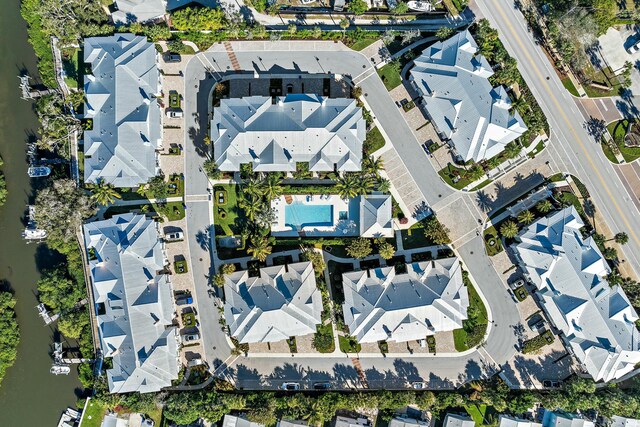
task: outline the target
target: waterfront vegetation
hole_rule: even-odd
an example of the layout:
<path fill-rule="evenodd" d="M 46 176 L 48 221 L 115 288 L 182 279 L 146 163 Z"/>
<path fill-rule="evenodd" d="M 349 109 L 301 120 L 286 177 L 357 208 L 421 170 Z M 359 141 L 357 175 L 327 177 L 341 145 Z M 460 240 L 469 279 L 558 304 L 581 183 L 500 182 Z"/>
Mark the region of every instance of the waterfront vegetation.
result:
<path fill-rule="evenodd" d="M 8 368 L 13 365 L 17 357 L 17 347 L 19 343 L 20 335 L 14 309 L 16 302 L 11 293 L 6 291 L 0 291 L 0 383 L 1 383 Z"/>
<path fill-rule="evenodd" d="M 6 186 L 6 183 L 4 174 L 0 171 L 0 206 L 1 206 L 5 204 L 8 193 Z M 0 158 L 0 167 L 4 166 L 3 165 L 3 161 L 1 157 Z"/>

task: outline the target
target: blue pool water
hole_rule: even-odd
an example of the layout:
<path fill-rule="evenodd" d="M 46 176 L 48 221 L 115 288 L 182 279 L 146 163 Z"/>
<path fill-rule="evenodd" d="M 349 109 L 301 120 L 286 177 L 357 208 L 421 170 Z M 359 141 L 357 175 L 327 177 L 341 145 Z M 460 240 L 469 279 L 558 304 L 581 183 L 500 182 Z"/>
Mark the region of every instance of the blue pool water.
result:
<path fill-rule="evenodd" d="M 333 205 L 311 205 L 299 203 L 293 203 L 285 206 L 285 224 L 293 228 L 298 229 L 310 226 L 333 226 Z"/>

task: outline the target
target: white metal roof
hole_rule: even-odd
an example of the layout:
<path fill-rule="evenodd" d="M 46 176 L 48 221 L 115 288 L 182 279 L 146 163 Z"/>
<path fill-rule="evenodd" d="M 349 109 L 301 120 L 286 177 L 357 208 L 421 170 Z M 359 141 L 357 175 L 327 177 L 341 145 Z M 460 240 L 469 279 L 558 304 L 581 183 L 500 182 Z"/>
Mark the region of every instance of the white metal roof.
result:
<path fill-rule="evenodd" d="M 640 427 L 640 420 L 636 419 L 618 416 L 613 416 L 611 419 L 612 423 L 611 423 L 610 427 Z"/>
<path fill-rule="evenodd" d="M 478 53 L 478 46 L 469 32 L 463 31 L 444 41 L 438 42 L 429 47 L 414 61 L 415 65 L 410 72 L 413 80 L 423 97 L 427 111 L 439 132 L 451 140 L 460 156 L 466 161 L 473 160 L 477 162 L 497 155 L 504 149 L 505 145 L 522 135 L 527 129 L 519 113 L 511 108 L 511 101 L 503 86 L 493 88 L 488 78 L 493 75 L 493 71 L 487 60 Z"/>
<path fill-rule="evenodd" d="M 128 24 L 134 22 L 140 22 L 142 23 L 154 20 L 163 16 L 165 13 L 166 2 L 163 0 L 114 0 L 118 10 L 114 11 L 111 16 L 115 23 L 119 23 Z"/>
<path fill-rule="evenodd" d="M 562 411 L 553 411 L 545 410 L 542 423 L 543 427 L 594 427 L 594 423 L 592 421 L 585 419 L 578 414 L 569 413 Z"/>
<path fill-rule="evenodd" d="M 134 187 L 147 182 L 152 177 L 156 175 L 157 159 L 156 151 L 160 145 L 162 132 L 160 107 L 155 98 L 161 91 L 156 60 L 157 53 L 153 44 L 147 41 L 146 37 L 129 34 L 116 34 L 112 36 L 87 38 L 84 42 L 84 61 L 91 64 L 92 74 L 85 76 L 85 117 L 93 119 L 93 129 L 84 132 L 84 182 L 95 183 L 101 179 L 118 187 Z"/>
<path fill-rule="evenodd" d="M 447 414 L 444 420 L 443 427 L 475 427 L 475 423 L 470 417 L 452 414 Z"/>
<path fill-rule="evenodd" d="M 226 171 L 238 171 L 241 164 L 252 163 L 254 171 L 296 171 L 296 162 L 308 162 L 310 171 L 333 171 L 335 166 L 338 171 L 357 171 L 361 170 L 362 148 L 366 132 L 361 109 L 353 99 L 323 98 L 317 95 L 303 94 L 290 94 L 285 97 L 279 97 L 274 105 L 271 97 L 255 96 L 221 100 L 220 106 L 214 109 L 214 115 L 211 125 L 211 137 L 216 162 L 220 169 Z"/>
<path fill-rule="evenodd" d="M 229 415 L 225 415 L 223 420 L 222 427 L 264 427 L 264 425 L 250 421 L 240 417 Z"/>
<path fill-rule="evenodd" d="M 391 420 L 388 425 L 390 427 L 411 427 L 428 426 L 431 424 L 425 421 L 417 420 L 412 418 L 396 417 Z"/>
<path fill-rule="evenodd" d="M 128 213 L 105 220 L 84 224 L 84 238 L 87 249 L 92 254 L 89 263 L 101 345 L 104 356 L 112 358 L 114 368 L 107 370 L 109 389 L 112 393 L 134 392 L 154 392 L 171 385 L 171 381 L 177 378 L 178 372 L 177 332 L 172 323 L 174 308 L 172 290 L 168 275 L 162 274 L 165 265 L 162 245 L 155 222 L 142 215 Z"/>
<path fill-rule="evenodd" d="M 378 194 L 365 195 L 360 197 L 360 236 L 365 237 L 394 237 L 392 211 L 392 199 L 390 195 Z"/>
<path fill-rule="evenodd" d="M 322 302 L 320 292 L 316 285 L 314 271 L 311 262 L 301 262 L 286 265 L 261 268 L 259 277 L 249 277 L 249 271 L 238 271 L 225 276 L 225 317 L 230 330 L 230 335 L 237 338 L 240 343 L 275 342 L 294 336 L 300 336 L 315 333 L 317 324 L 321 323 Z"/>
<path fill-rule="evenodd" d="M 467 318 L 467 308 L 469 303 L 467 290 L 463 283 L 459 259 L 454 257 L 440 260 L 407 264 L 407 273 L 397 275 L 393 266 L 369 270 L 343 273 L 343 286 L 345 297 L 343 308 L 344 320 L 350 332 L 360 343 L 386 340 L 400 342 L 422 339 L 441 331 L 448 331 L 462 327 L 462 321 Z"/>
<path fill-rule="evenodd" d="M 542 424 L 530 421 L 531 420 L 523 420 L 518 418 L 501 415 L 500 414 L 498 427 L 542 427 Z"/>
<path fill-rule="evenodd" d="M 622 376 L 633 369 L 634 365 L 640 361 L 640 335 L 635 325 L 638 316 L 621 288 L 617 286 L 611 287 L 604 277 L 611 271 L 592 237 L 584 239 L 580 231 L 584 224 L 574 207 L 568 207 L 536 222 L 527 227 L 519 237 L 520 242 L 514 248 L 525 273 L 538 289 L 538 297 L 555 326 L 563 333 L 574 354 L 594 379 L 608 381 Z"/>

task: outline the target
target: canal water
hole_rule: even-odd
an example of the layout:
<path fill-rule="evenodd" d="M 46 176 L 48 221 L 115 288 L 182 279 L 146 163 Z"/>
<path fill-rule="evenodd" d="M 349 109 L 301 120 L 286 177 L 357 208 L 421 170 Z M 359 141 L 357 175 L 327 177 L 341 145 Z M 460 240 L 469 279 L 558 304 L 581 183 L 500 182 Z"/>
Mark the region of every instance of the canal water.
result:
<path fill-rule="evenodd" d="M 31 184 L 26 172 L 27 166 L 25 154 L 26 140 L 37 131 L 37 120 L 32 108 L 32 102 L 20 99 L 18 75 L 21 69 L 27 69 L 32 76 L 37 76 L 36 61 L 32 48 L 27 40 L 26 26 L 19 12 L 20 0 L 8 0 L 1 3 L 3 7 L 0 16 L 0 154 L 4 160 L 3 170 L 7 181 L 9 193 L 7 202 L 0 210 L 0 280 L 6 281 L 14 292 L 17 300 L 16 308 L 21 336 L 17 362 L 8 371 L 0 387 L 0 426 L 7 427 L 55 426 L 60 415 L 66 406 L 75 406 L 76 394 L 80 387 L 75 368 L 69 376 L 54 376 L 48 372 L 52 362 L 50 353 L 54 330 L 49 327 L 45 327 L 36 310 L 35 284 L 42 269 L 50 266 L 51 259 L 44 251 L 44 247 L 33 244 L 27 245 L 21 237 L 22 218 L 32 193 Z"/>

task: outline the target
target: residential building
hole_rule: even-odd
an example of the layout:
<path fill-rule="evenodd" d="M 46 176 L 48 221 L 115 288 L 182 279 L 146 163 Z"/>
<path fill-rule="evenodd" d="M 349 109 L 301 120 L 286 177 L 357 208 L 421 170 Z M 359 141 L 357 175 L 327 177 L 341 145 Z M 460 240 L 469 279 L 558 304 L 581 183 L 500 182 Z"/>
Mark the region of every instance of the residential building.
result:
<path fill-rule="evenodd" d="M 392 419 L 389 423 L 389 427 L 429 427 L 430 423 L 424 421 L 406 417 L 397 417 Z"/>
<path fill-rule="evenodd" d="M 118 24 L 129 24 L 135 22 L 143 23 L 157 20 L 164 17 L 166 5 L 165 0 L 115 0 L 114 4 L 116 9 L 111 15 L 114 22 Z"/>
<path fill-rule="evenodd" d="M 470 417 L 466 416 L 459 415 L 453 414 L 446 414 L 443 424 L 443 427 L 475 427 L 475 423 Z"/>
<path fill-rule="evenodd" d="M 128 213 L 105 220 L 84 224 L 84 240 L 87 249 L 91 283 L 100 342 L 104 358 L 112 358 L 113 368 L 107 370 L 108 387 L 111 393 L 142 392 L 157 392 L 178 377 L 178 338 L 176 328 L 172 326 L 174 311 L 173 295 L 169 275 L 164 274 L 166 261 L 157 223 L 143 215 Z"/>
<path fill-rule="evenodd" d="M 353 418 L 342 416 L 336 416 L 334 423 L 334 427 L 366 427 L 371 425 L 368 419 L 363 417 L 355 419 Z"/>
<path fill-rule="evenodd" d="M 611 423 L 609 427 L 640 427 L 640 420 L 638 419 L 628 418 L 620 416 L 613 416 L 611 419 Z"/>
<path fill-rule="evenodd" d="M 536 297 L 554 325 L 559 331 L 568 348 L 577 358 L 585 371 L 597 381 L 608 381 L 619 378 L 632 370 L 640 360 L 640 334 L 635 326 L 638 316 L 620 286 L 611 286 L 605 279 L 611 270 L 592 237 L 584 238 L 580 229 L 585 225 L 573 205 L 539 220 L 525 228 L 518 238 L 518 243 L 512 247 L 526 277 L 537 288 Z"/>
<path fill-rule="evenodd" d="M 361 167 L 363 143 L 366 135 L 366 124 L 360 108 L 354 99 L 338 98 L 326 98 L 311 94 L 290 94 L 284 97 L 278 97 L 274 104 L 271 97 L 254 96 L 221 100 L 219 107 L 215 108 L 211 128 L 211 138 L 216 163 L 221 171 L 240 171 L 240 164 L 251 164 L 254 171 L 271 172 L 296 172 L 296 163 L 308 163 L 309 171 L 359 171 Z"/>
<path fill-rule="evenodd" d="M 225 415 L 223 420 L 222 427 L 265 427 L 264 425 L 246 420 L 246 419 L 236 416 L 229 415 Z"/>
<path fill-rule="evenodd" d="M 534 422 L 529 420 L 525 420 L 517 418 L 504 415 L 500 415 L 498 427 L 542 427 L 542 424 Z"/>
<path fill-rule="evenodd" d="M 297 237 L 301 235 L 312 237 L 323 237 L 334 236 L 347 237 L 351 236 L 374 237 L 394 237 L 392 210 L 392 199 L 390 195 L 380 194 L 374 194 L 358 196 L 350 199 L 345 199 L 337 195 L 283 195 L 271 201 L 271 206 L 274 216 L 271 226 L 272 235 L 278 237 Z"/>
<path fill-rule="evenodd" d="M 300 427 L 304 426 L 305 427 L 309 425 L 306 422 L 298 420 L 279 420 L 276 427 Z"/>
<path fill-rule="evenodd" d="M 84 42 L 84 62 L 90 64 L 92 73 L 85 76 L 85 117 L 93 121 L 92 129 L 84 132 L 84 179 L 86 183 L 96 183 L 101 180 L 119 187 L 137 187 L 156 175 L 158 163 L 157 151 L 161 144 L 162 128 L 160 107 L 156 99 L 161 93 L 160 75 L 156 66 L 157 53 L 154 44 L 147 41 L 146 37 L 129 34 L 116 34 L 112 36 L 87 38 Z"/>
<path fill-rule="evenodd" d="M 584 418 L 578 414 L 569 413 L 562 411 L 553 411 L 545 410 L 543 417 L 542 426 L 545 427 L 595 427 L 595 424 L 591 421 Z"/>
<path fill-rule="evenodd" d="M 414 60 L 415 65 L 410 72 L 410 78 L 414 86 L 422 97 L 426 111 L 443 140 L 448 139 L 462 161 L 473 161 L 478 162 L 498 155 L 508 143 L 520 137 L 527 129 L 519 113 L 512 108 L 510 99 L 504 87 L 493 87 L 489 80 L 494 71 L 484 56 L 478 53 L 478 46 L 469 31 L 463 31 L 446 40 L 438 42 L 426 48 L 422 54 Z"/>
<path fill-rule="evenodd" d="M 316 285 L 312 262 L 301 262 L 286 265 L 261 268 L 259 277 L 250 277 L 248 271 L 238 271 L 225 276 L 225 298 L 224 315 L 231 335 L 241 343 L 275 342 L 287 339 L 293 336 L 300 336 L 316 333 L 316 325 L 321 323 L 322 301 L 320 292 Z"/>
<path fill-rule="evenodd" d="M 397 274 L 394 267 L 385 267 L 369 270 L 343 273 L 343 285 L 345 300 L 343 307 L 344 320 L 351 334 L 360 343 L 383 341 L 403 342 L 423 339 L 438 332 L 455 330 L 462 327 L 462 323 L 467 317 L 467 309 L 469 305 L 468 292 L 463 282 L 461 268 L 458 258 L 453 257 L 438 260 L 406 264 L 407 273 Z"/>

